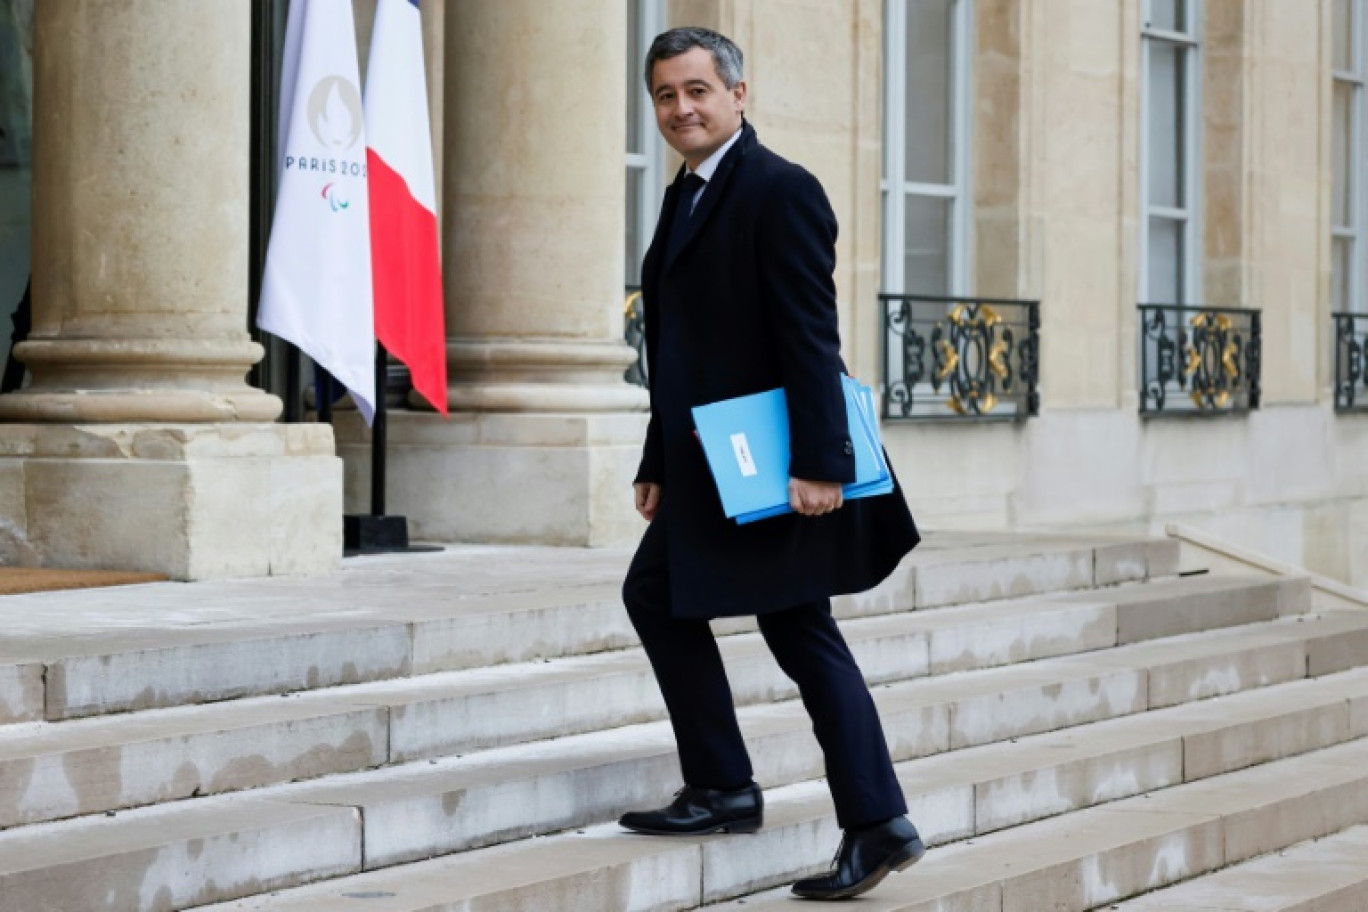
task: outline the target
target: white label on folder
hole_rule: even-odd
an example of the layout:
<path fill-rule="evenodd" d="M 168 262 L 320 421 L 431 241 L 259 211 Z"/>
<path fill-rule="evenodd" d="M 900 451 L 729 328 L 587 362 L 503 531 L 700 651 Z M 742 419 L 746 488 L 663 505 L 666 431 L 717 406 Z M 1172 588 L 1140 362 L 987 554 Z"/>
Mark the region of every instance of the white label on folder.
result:
<path fill-rule="evenodd" d="M 758 472 L 747 441 L 746 435 L 742 433 L 732 434 L 730 438 L 741 473 L 743 477 L 755 476 Z"/>

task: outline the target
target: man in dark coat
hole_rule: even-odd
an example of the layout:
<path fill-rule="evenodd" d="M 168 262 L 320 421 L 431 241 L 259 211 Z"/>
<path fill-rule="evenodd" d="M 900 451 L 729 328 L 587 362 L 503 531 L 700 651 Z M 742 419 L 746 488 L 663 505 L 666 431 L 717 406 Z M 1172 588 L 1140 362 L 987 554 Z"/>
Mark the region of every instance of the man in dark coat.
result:
<path fill-rule="evenodd" d="M 842 483 L 854 481 L 855 465 L 844 400 L 834 281 L 836 219 L 817 179 L 763 147 L 745 117 L 741 50 L 717 32 L 685 27 L 657 36 L 646 58 L 646 78 L 661 133 L 686 162 L 666 194 L 657 231 L 642 267 L 647 353 L 651 369 L 651 415 L 635 490 L 637 510 L 650 522 L 624 583 L 624 601 L 656 674 L 674 727 L 685 786 L 664 809 L 627 813 L 620 822 L 633 831 L 662 835 L 755 831 L 762 824 L 763 802 L 738 726 L 730 690 L 708 619 L 752 613 L 782 670 L 796 682 L 822 748 L 843 840 L 831 873 L 794 884 L 799 896 L 832 899 L 855 896 L 919 859 L 925 850 L 911 823 L 869 691 L 831 615 L 830 596 L 869 589 L 886 577 L 919 539 L 901 492 L 843 502 Z M 692 421 L 690 407 L 779 387 L 786 389 L 791 441 L 789 494 L 794 513 L 744 525 L 726 519 Z"/>

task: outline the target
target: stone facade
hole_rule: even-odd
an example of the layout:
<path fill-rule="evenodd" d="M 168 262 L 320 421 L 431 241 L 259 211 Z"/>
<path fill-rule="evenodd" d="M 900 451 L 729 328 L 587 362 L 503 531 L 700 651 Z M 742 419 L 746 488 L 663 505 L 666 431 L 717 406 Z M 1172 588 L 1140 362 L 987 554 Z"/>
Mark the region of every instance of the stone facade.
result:
<path fill-rule="evenodd" d="M 1247 416 L 1178 420 L 1139 417 L 1137 302 L 1140 217 L 1141 0 L 972 0 L 970 288 L 982 295 L 1042 301 L 1041 416 L 1019 424 L 887 424 L 885 440 L 918 519 L 929 528 L 1046 528 L 1087 525 L 1156 532 L 1178 519 L 1356 585 L 1368 585 L 1368 415 L 1335 413 L 1330 383 L 1330 0 L 1205 0 L 1201 30 L 1201 297 L 1206 304 L 1260 309 L 1263 321 L 1263 406 Z M 329 517 L 338 493 L 323 490 L 341 475 L 350 511 L 368 503 L 369 433 L 352 414 L 335 423 L 345 473 L 329 467 L 329 429 L 271 426 L 275 402 L 240 383 L 256 352 L 245 334 L 247 0 L 144 2 L 39 6 L 35 147 L 59 134 L 67 145 L 35 174 L 35 339 L 20 350 L 35 378 L 26 392 L 1 399 L 0 497 L 14 558 L 128 565 L 133 558 L 99 540 L 114 525 L 93 519 L 82 558 L 34 539 L 35 522 L 81 524 L 79 508 L 59 523 L 39 501 L 49 460 L 68 460 L 93 494 L 116 482 L 99 475 L 145 457 L 129 441 L 184 434 L 166 471 L 193 474 L 197 452 L 213 452 L 224 478 L 263 458 L 285 477 L 303 464 L 322 466 L 308 502 L 263 509 L 270 534 L 319 555 L 336 536 Z M 439 2 L 424 3 L 442 223 L 452 418 L 443 421 L 420 402 L 390 416 L 389 501 L 418 538 L 629 546 L 640 533 L 628 489 L 645 423 L 645 393 L 619 379 L 632 354 L 621 342 L 624 72 L 622 0 Z M 668 23 L 709 25 L 735 37 L 747 53 L 751 119 L 765 142 L 821 178 L 841 221 L 837 281 L 847 362 L 866 381 L 880 377 L 883 0 L 667 0 Z M 111 147 L 166 178 L 127 206 L 109 167 L 79 181 Z M 192 27 L 224 36 L 189 60 L 159 41 L 162 32 Z M 375 0 L 355 0 L 363 55 Z M 270 571 L 324 567 L 328 562 L 282 557 Z M 209 564 L 138 562 L 193 577 Z M 161 489 L 199 510 L 187 487 L 166 481 Z M 195 522 L 234 528 L 209 507 Z M 128 66 L 144 43 L 155 68 Z M 255 558 L 220 572 L 266 572 Z"/>

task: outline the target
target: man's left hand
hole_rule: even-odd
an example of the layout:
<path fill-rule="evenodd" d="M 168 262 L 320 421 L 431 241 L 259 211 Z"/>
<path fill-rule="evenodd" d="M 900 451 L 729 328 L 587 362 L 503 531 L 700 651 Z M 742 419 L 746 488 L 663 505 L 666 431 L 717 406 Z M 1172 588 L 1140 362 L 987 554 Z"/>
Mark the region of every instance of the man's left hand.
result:
<path fill-rule="evenodd" d="M 840 508 L 843 503 L 842 485 L 838 482 L 813 481 L 795 478 L 791 478 L 789 484 L 790 506 L 797 513 L 807 516 L 824 515 Z"/>

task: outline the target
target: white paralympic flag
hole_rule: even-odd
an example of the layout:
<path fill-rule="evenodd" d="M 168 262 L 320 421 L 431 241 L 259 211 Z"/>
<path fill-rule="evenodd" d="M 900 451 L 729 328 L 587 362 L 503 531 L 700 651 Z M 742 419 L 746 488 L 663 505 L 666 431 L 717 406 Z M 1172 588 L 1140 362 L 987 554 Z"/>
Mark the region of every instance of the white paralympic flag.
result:
<path fill-rule="evenodd" d="M 264 272 L 257 326 L 298 346 L 348 389 L 368 425 L 373 418 L 375 391 L 375 346 L 370 249 L 366 146 L 352 3 L 335 0 L 292 0 L 289 7 L 281 85 L 278 178 L 278 192 Z"/>

